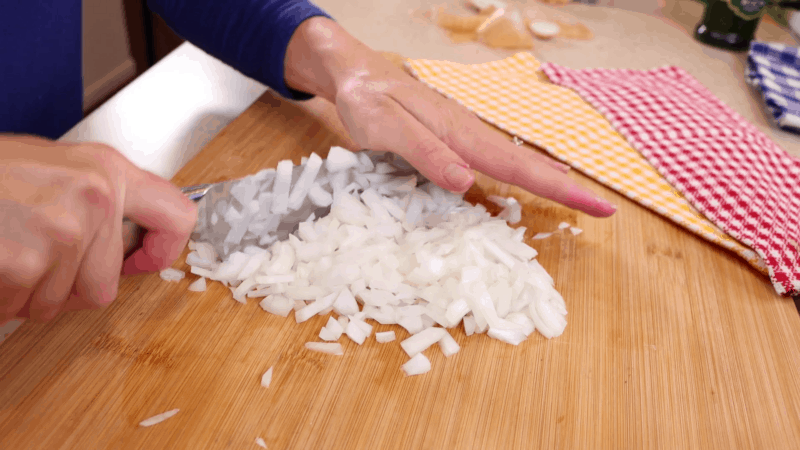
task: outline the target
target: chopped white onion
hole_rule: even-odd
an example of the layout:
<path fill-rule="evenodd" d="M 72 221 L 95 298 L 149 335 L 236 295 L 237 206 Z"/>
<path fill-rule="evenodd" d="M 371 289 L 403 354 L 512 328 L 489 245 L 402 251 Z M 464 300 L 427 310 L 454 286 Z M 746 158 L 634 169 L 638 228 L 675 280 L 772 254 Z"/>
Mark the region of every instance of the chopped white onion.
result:
<path fill-rule="evenodd" d="M 583 230 L 579 228 L 575 227 L 570 227 L 570 231 L 573 235 L 577 235 L 581 233 Z"/>
<path fill-rule="evenodd" d="M 160 274 L 161 279 L 168 281 L 178 281 L 182 280 L 185 276 L 185 272 L 172 268 L 168 268 L 161 271 Z"/>
<path fill-rule="evenodd" d="M 393 331 L 388 331 L 386 332 L 382 332 L 376 333 L 375 338 L 376 336 L 376 341 L 379 343 L 385 343 L 393 341 L 396 339 L 395 332 Z"/>
<path fill-rule="evenodd" d="M 339 339 L 344 332 L 344 327 L 336 320 L 332 318 L 334 317 L 329 317 L 328 321 L 325 328 L 329 330 L 334 338 L 335 339 Z"/>
<path fill-rule="evenodd" d="M 337 294 L 334 293 L 318 299 L 295 313 L 295 316 L 297 323 L 302 323 L 327 308 L 331 306 L 336 298 Z"/>
<path fill-rule="evenodd" d="M 402 370 L 405 372 L 406 376 L 411 376 L 423 374 L 431 370 L 431 365 L 429 360 L 423 353 L 418 353 L 408 361 L 402 366 Z"/>
<path fill-rule="evenodd" d="M 566 222 L 562 222 L 558 225 L 558 229 L 561 230 L 565 229 L 570 227 L 570 224 Z"/>
<path fill-rule="evenodd" d="M 298 210 L 302 205 L 305 200 L 322 165 L 323 161 L 316 153 L 312 153 L 307 162 L 299 178 L 295 183 L 288 199 L 288 205 L 290 210 Z"/>
<path fill-rule="evenodd" d="M 330 343 L 310 342 L 305 343 L 305 347 L 309 350 L 338 356 L 343 354 L 343 350 L 341 344 L 337 343 Z"/>
<path fill-rule="evenodd" d="M 413 357 L 439 341 L 447 333 L 445 329 L 432 327 L 423 330 L 401 342 L 401 346 L 406 353 L 411 357 Z"/>
<path fill-rule="evenodd" d="M 323 342 L 307 343 L 311 350 L 340 352 L 342 347 L 330 347 L 344 334 L 361 346 L 372 333 L 370 321 L 403 327 L 412 335 L 400 345 L 414 359 L 436 342 L 447 357 L 458 351 L 458 344 L 446 330 L 463 324 L 466 335 L 488 332 L 488 336 L 517 346 L 535 330 L 549 338 L 561 335 L 566 325 L 566 306 L 545 269 L 534 259 L 538 253 L 525 242 L 526 227 L 511 228 L 508 224 L 521 220 L 521 205 L 514 197 L 489 197 L 504 210 L 493 218 L 482 205 L 469 205 L 462 197 L 438 187 L 380 152 L 353 153 L 341 148 L 332 148 L 325 163 L 314 154 L 296 168 L 289 160 L 280 162 L 276 171 L 260 173 L 232 186 L 231 199 L 218 202 L 213 213 L 225 218 L 231 231 L 203 223 L 204 231 L 193 238 L 187 262 L 199 279 L 191 284 L 193 288 L 211 278 L 229 287 L 237 301 L 245 302 L 247 297 L 263 297 L 258 304 L 267 312 L 285 317 L 294 309 L 297 323 L 335 311 L 340 318 L 329 317 L 318 335 Z M 393 330 L 376 334 L 377 342 L 388 342 Z M 538 233 L 532 239 L 543 239 L 553 233 Z M 321 209 L 331 206 L 328 216 Z"/>
<path fill-rule="evenodd" d="M 188 290 L 195 292 L 202 292 L 206 290 L 207 289 L 206 280 L 204 277 L 201 277 L 189 285 Z"/>
<path fill-rule="evenodd" d="M 174 409 L 169 411 L 159 414 L 144 420 L 138 424 L 143 427 L 148 427 L 159 423 L 172 417 L 178 413 L 180 409 Z"/>
<path fill-rule="evenodd" d="M 314 183 L 309 191 L 308 196 L 313 203 L 317 206 L 322 207 L 326 207 L 331 205 L 333 200 L 331 193 L 322 188 L 319 183 Z"/>
<path fill-rule="evenodd" d="M 512 330 L 493 328 L 489 328 L 487 335 L 491 337 L 513 345 L 517 345 L 525 340 L 526 336 L 523 332 L 516 330 Z"/>
<path fill-rule="evenodd" d="M 319 334 L 319 338 L 324 341 L 336 341 L 338 340 L 340 336 L 338 337 L 333 334 L 327 327 L 324 327 L 320 330 Z"/>
<path fill-rule="evenodd" d="M 460 350 L 460 346 L 455 340 L 449 333 L 445 333 L 439 341 L 439 346 L 445 357 L 452 356 Z"/>
<path fill-rule="evenodd" d="M 475 333 L 476 324 L 475 320 L 472 316 L 467 316 L 463 318 L 463 323 L 464 327 L 466 336 L 470 336 Z"/>
<path fill-rule="evenodd" d="M 291 300 L 281 295 L 269 295 L 262 300 L 259 304 L 261 308 L 270 313 L 284 317 L 288 317 L 294 306 L 294 302 Z"/>
<path fill-rule="evenodd" d="M 265 442 L 263 438 L 259 437 L 257 437 L 255 441 L 256 445 L 257 445 L 265 449 L 267 448 L 266 442 Z"/>
<path fill-rule="evenodd" d="M 352 293 L 347 288 L 343 288 L 338 295 L 333 305 L 334 311 L 343 316 L 349 316 L 358 313 L 358 305 Z"/>
<path fill-rule="evenodd" d="M 284 160 L 279 162 L 276 169 L 277 173 L 273 190 L 273 199 L 271 207 L 271 212 L 274 214 L 284 214 L 288 212 L 289 200 L 289 194 L 291 186 L 293 168 L 293 164 L 291 160 Z"/>
<path fill-rule="evenodd" d="M 341 147 L 335 146 L 330 149 L 325 162 L 326 169 L 330 173 L 334 173 L 350 169 L 358 165 L 359 163 L 358 157 L 353 153 Z"/>
<path fill-rule="evenodd" d="M 269 387 L 271 383 L 273 372 L 273 367 L 271 367 L 262 375 L 261 382 L 261 386 L 265 388 Z"/>

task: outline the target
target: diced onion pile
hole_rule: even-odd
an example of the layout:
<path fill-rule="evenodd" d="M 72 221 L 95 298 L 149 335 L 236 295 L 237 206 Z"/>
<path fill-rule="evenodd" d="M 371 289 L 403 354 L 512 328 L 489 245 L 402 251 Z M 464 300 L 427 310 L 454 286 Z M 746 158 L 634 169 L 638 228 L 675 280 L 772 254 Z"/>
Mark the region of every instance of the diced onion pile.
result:
<path fill-rule="evenodd" d="M 353 153 L 334 146 L 325 162 L 313 153 L 296 172 L 289 161 L 280 162 L 273 178 L 258 175 L 244 179 L 232 189 L 241 205 L 252 205 L 247 214 L 229 204 L 221 219 L 228 222 L 236 237 L 224 236 L 228 244 L 242 247 L 222 258 L 214 243 L 201 241 L 214 236 L 207 230 L 191 243 L 187 261 L 193 273 L 201 277 L 190 286 L 195 291 L 205 290 L 205 279 L 218 281 L 229 287 L 235 300 L 245 304 L 247 298 L 261 298 L 260 306 L 266 311 L 286 318 L 293 309 L 298 324 L 316 315 L 334 314 L 319 333 L 320 342 L 306 342 L 307 349 L 337 355 L 344 354 L 338 341 L 343 334 L 360 346 L 373 332 L 368 320 L 402 326 L 412 335 L 400 344 L 411 359 L 401 368 L 408 376 L 430 371 L 430 362 L 421 352 L 436 343 L 447 357 L 459 351 L 459 345 L 446 330 L 463 324 L 466 334 L 480 333 L 517 346 L 535 330 L 548 338 L 559 336 L 565 329 L 567 309 L 550 276 L 535 259 L 538 252 L 523 242 L 524 227 L 513 229 L 507 223 L 521 220 L 521 206 L 514 198 L 490 197 L 504 209 L 498 218 L 492 217 L 482 205 L 470 205 L 459 195 L 444 190 L 415 174 L 409 175 L 407 163 L 376 152 Z M 287 240 L 280 240 L 275 232 L 285 220 L 297 223 Z M 394 332 L 376 333 L 378 343 L 394 340 Z M 316 219 L 315 208 L 330 206 L 330 214 Z M 271 212 L 257 216 L 263 209 Z"/>

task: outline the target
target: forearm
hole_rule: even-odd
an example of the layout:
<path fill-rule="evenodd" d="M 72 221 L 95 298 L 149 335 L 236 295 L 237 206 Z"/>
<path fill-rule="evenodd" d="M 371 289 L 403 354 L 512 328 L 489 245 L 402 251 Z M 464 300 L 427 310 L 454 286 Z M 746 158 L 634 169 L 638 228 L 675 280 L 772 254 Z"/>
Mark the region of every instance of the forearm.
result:
<path fill-rule="evenodd" d="M 216 0 L 148 0 L 148 6 L 159 15 L 180 35 L 210 54 L 235 68 L 244 74 L 265 84 L 285 97 L 297 99 L 309 98 L 302 92 L 294 92 L 287 88 L 284 78 L 284 63 L 288 43 L 299 26 L 311 17 L 326 16 L 325 12 L 306 0 L 236 0 L 224 2 Z"/>

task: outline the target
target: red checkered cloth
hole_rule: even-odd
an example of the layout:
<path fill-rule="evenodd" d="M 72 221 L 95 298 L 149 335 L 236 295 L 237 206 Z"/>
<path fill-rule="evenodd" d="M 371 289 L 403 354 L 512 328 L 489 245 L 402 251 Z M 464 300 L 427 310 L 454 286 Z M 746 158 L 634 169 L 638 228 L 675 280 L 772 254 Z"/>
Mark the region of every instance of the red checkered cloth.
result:
<path fill-rule="evenodd" d="M 800 295 L 800 160 L 789 155 L 752 125 L 717 98 L 692 76 L 678 67 L 665 67 L 647 71 L 598 69 L 573 70 L 548 63 L 541 67 L 552 82 L 574 90 L 609 120 L 612 125 L 679 191 L 712 222 L 736 239 L 755 250 L 765 261 L 773 284 L 779 295 Z"/>

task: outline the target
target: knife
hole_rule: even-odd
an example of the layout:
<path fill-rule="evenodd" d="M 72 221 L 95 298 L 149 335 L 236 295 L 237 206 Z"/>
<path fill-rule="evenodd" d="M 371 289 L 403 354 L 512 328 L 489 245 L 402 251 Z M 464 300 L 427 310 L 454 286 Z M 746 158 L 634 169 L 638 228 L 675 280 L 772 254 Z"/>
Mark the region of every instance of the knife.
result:
<path fill-rule="evenodd" d="M 251 176 L 214 183 L 205 183 L 181 188 L 182 193 L 198 204 L 198 219 L 192 236 L 192 240 L 201 240 L 211 243 L 218 255 L 225 257 L 235 251 L 243 250 L 244 245 L 225 244 L 225 238 L 232 228 L 223 218 L 224 210 L 234 202 L 231 192 L 232 187 L 242 180 Z M 308 219 L 313 214 L 315 218 L 322 218 L 330 212 L 330 206 L 318 207 L 307 200 L 302 208 L 281 216 L 278 226 L 274 233 L 276 240 L 284 240 L 299 227 L 300 223 Z M 396 168 L 398 176 L 412 174 L 418 175 L 419 182 L 423 181 L 416 170 L 402 158 L 392 153 L 364 150 L 355 153 L 366 153 L 375 165 L 379 162 L 388 162 Z M 125 217 L 123 221 L 123 238 L 125 259 L 141 246 L 144 235 L 143 229 Z M 261 170 L 262 183 L 269 185 L 269 179 L 276 177 L 274 169 Z M 297 181 L 306 165 L 293 165 L 292 178 L 292 186 Z M 317 176 L 317 180 L 325 171 L 325 166 Z M 212 217 L 216 214 L 216 220 Z"/>

